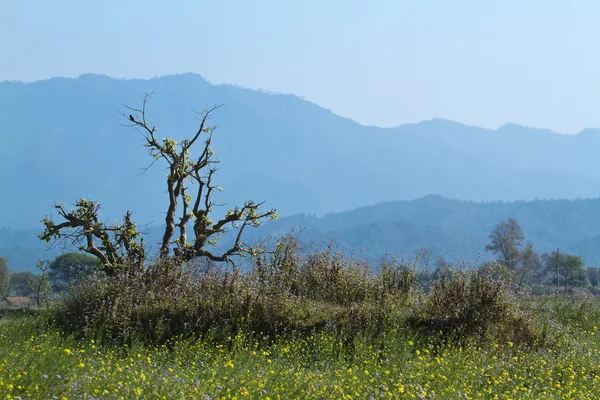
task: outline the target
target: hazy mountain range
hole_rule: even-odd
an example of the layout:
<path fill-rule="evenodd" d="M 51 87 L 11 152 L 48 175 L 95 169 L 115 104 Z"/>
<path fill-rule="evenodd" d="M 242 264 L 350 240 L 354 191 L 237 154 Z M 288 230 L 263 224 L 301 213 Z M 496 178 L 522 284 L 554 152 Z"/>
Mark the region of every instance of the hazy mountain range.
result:
<path fill-rule="evenodd" d="M 213 147 L 221 160 L 218 183 L 225 189 L 217 200 L 224 203 L 241 203 L 246 199 L 267 200 L 267 207 L 276 207 L 283 217 L 301 213 L 319 216 L 388 201 L 409 200 L 432 194 L 464 200 L 476 201 L 591 198 L 600 196 L 600 130 L 590 129 L 571 135 L 508 124 L 494 131 L 439 119 L 385 129 L 361 125 L 293 95 L 272 94 L 228 85 L 213 85 L 198 75 L 186 74 L 146 80 L 120 80 L 98 75 L 84 75 L 76 79 L 57 78 L 33 83 L 0 82 L 0 200 L 0 228 L 39 228 L 39 220 L 51 211 L 54 202 L 71 203 L 81 196 L 97 200 L 103 205 L 103 216 L 109 219 L 120 218 L 127 209 L 132 209 L 139 224 L 161 224 L 166 201 L 164 193 L 165 167 L 158 164 L 141 174 L 151 161 L 136 130 L 121 126 L 127 122 L 116 110 L 126 111 L 122 105 L 141 106 L 140 96 L 147 92 L 155 92 L 147 113 L 159 130 L 159 135 L 180 138 L 191 134 L 198 124 L 193 110 L 200 111 L 206 105 L 223 104 L 212 121 L 217 126 Z M 368 237 L 384 246 L 383 241 L 394 242 L 402 234 L 420 246 L 431 247 L 417 232 L 438 227 L 399 216 L 395 221 L 385 216 L 380 222 L 358 218 L 364 210 L 317 220 L 311 217 L 327 235 L 335 230 L 326 228 L 338 217 L 351 222 L 343 227 L 345 238 L 354 228 L 357 237 L 369 227 L 375 232 Z M 492 213 L 471 203 L 457 203 L 485 211 L 464 233 L 482 235 L 504 212 Z M 474 250 L 459 246 L 447 255 L 471 257 Z M 448 204 L 428 216 L 440 220 L 453 210 Z M 600 233 L 593 224 L 578 240 L 590 240 Z M 380 223 L 387 224 L 385 230 L 390 233 L 384 240 L 375 235 Z M 347 239 L 348 245 L 360 245 L 359 241 Z M 584 215 L 576 210 L 564 215 Z M 540 224 L 529 229 L 546 229 Z M 458 219 L 453 224 L 467 223 Z"/>
<path fill-rule="evenodd" d="M 143 175 L 138 175 L 151 161 L 142 145 L 141 136 L 135 130 L 121 126 L 127 122 L 116 110 L 125 110 L 121 105 L 141 106 L 140 95 L 155 91 L 148 113 L 161 135 L 179 138 L 192 133 L 197 123 L 193 110 L 201 110 L 205 105 L 224 104 L 212 122 L 218 126 L 213 147 L 221 160 L 219 182 L 225 189 L 221 198 L 225 202 L 241 202 L 247 198 L 266 200 L 283 215 L 302 213 L 321 215 L 386 201 L 413 199 L 431 194 L 466 200 L 510 200 L 544 198 L 600 197 L 600 159 L 596 155 L 600 145 L 600 130 L 586 130 L 577 135 L 563 135 L 509 124 L 494 131 L 467 126 L 442 119 L 384 129 L 361 125 L 292 95 L 271 94 L 227 85 L 212 85 L 198 75 L 187 74 L 144 80 L 119 80 L 97 75 L 84 75 L 76 79 L 59 78 L 31 83 L 0 82 L 0 185 L 4 188 L 0 210 L 0 227 L 34 227 L 56 201 L 72 202 L 80 196 L 96 199 L 104 205 L 104 216 L 117 218 L 129 207 L 141 223 L 160 221 L 164 203 L 164 166 L 156 165 Z"/>

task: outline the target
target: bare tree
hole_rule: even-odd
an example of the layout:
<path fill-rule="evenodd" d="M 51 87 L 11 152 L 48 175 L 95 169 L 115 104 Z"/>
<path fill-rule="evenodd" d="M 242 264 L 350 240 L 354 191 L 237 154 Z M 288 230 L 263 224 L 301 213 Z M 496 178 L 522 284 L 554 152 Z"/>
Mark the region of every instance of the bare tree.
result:
<path fill-rule="evenodd" d="M 417 258 L 424 271 L 427 273 L 429 272 L 429 268 L 434 258 L 435 254 L 431 249 L 427 248 L 418 248 L 416 251 Z"/>
<path fill-rule="evenodd" d="M 37 267 L 41 272 L 39 275 L 30 277 L 28 281 L 29 289 L 33 295 L 34 300 L 37 306 L 40 307 L 44 304 L 48 304 L 51 287 L 48 277 L 48 270 L 50 266 L 50 261 L 39 260 L 37 263 Z"/>
<path fill-rule="evenodd" d="M 135 127 L 143 136 L 148 153 L 153 159 L 151 165 L 162 159 L 167 165 L 168 174 L 166 180 L 167 192 L 169 201 L 165 218 L 165 229 L 160 246 L 160 258 L 173 257 L 182 263 L 197 257 L 204 257 L 216 262 L 230 261 L 232 256 L 253 252 L 253 248 L 241 241 L 244 229 L 249 226 L 258 227 L 264 219 L 277 219 L 277 213 L 272 209 L 261 211 L 262 202 L 246 201 L 243 206 L 228 210 L 224 217 L 214 221 L 210 217 L 215 205 L 213 198 L 214 192 L 222 189 L 214 185 L 213 180 L 218 162 L 211 147 L 212 137 L 215 127 L 208 124 L 213 112 L 221 106 L 213 106 L 199 113 L 199 126 L 193 135 L 178 142 L 170 138 L 159 139 L 156 135 L 158 129 L 149 122 L 146 109 L 152 94 L 145 94 L 141 109 L 125 106 L 131 113 L 122 113 L 131 127 Z M 44 240 L 67 240 L 74 244 L 79 244 L 81 249 L 98 257 L 102 263 L 107 274 L 113 275 L 120 266 L 143 266 L 145 259 L 143 240 L 137 241 L 140 236 L 127 211 L 123 224 L 107 225 L 98 221 L 98 204 L 81 198 L 75 205 L 76 209 L 68 211 L 61 205 L 55 205 L 64 221 L 57 225 L 51 218 L 44 218 L 45 231 L 39 236 Z M 234 243 L 230 248 L 219 254 L 209 250 L 230 227 L 238 230 Z M 204 141 L 198 157 L 191 156 L 192 145 Z M 191 220 L 194 237 L 190 242 L 188 235 L 188 225 Z"/>

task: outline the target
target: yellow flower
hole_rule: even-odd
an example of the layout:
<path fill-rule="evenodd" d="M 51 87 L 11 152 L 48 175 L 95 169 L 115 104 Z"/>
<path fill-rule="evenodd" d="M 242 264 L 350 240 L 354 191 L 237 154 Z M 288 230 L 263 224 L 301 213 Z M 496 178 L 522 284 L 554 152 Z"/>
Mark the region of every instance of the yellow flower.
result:
<path fill-rule="evenodd" d="M 71 353 L 71 350 L 67 348 L 65 350 L 64 348 L 64 353 L 68 355 L 72 354 Z"/>

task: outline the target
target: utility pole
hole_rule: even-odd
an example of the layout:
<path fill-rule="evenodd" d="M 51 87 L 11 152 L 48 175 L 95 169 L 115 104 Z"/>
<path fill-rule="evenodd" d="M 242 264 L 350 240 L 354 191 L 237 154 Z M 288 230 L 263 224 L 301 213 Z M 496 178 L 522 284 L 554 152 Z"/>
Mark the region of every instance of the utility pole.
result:
<path fill-rule="evenodd" d="M 558 297 L 559 289 L 560 289 L 559 282 L 559 248 L 557 248 L 556 255 L 556 297 Z"/>

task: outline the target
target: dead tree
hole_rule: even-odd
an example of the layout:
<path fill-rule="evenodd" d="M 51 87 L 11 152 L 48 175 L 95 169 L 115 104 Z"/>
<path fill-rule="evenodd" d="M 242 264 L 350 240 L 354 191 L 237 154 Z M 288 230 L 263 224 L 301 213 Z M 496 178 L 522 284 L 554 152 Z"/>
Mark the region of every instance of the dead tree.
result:
<path fill-rule="evenodd" d="M 208 125 L 213 112 L 221 106 L 210 107 L 199 113 L 199 127 L 192 136 L 184 139 L 179 143 L 170 138 L 156 138 L 157 128 L 148 121 L 146 107 L 153 94 L 145 94 L 141 109 L 125 106 L 131 114 L 121 113 L 142 135 L 148 152 L 153 159 L 152 164 L 160 160 L 166 162 L 168 171 L 166 181 L 168 204 L 165 219 L 165 228 L 159 251 L 161 258 L 172 258 L 179 262 L 185 262 L 197 257 L 204 257 L 217 262 L 230 261 L 232 256 L 250 253 L 254 250 L 242 241 L 243 230 L 248 226 L 257 227 L 266 219 L 276 219 L 278 214 L 272 209 L 261 211 L 262 202 L 246 201 L 243 206 L 228 210 L 224 217 L 214 222 L 210 216 L 215 206 L 213 194 L 222 189 L 214 185 L 213 180 L 218 162 L 211 147 L 212 136 L 215 128 Z M 57 224 L 49 217 L 42 220 L 46 230 L 39 237 L 45 241 L 66 240 L 73 244 L 78 244 L 82 250 L 98 257 L 102 263 L 107 274 L 112 275 L 121 267 L 143 267 L 146 258 L 143 241 L 138 241 L 140 234 L 127 211 L 123 224 L 107 225 L 98 220 L 99 204 L 81 198 L 75 205 L 76 209 L 67 211 L 62 204 L 54 206 L 64 221 Z M 231 228 L 237 229 L 234 244 L 223 253 L 215 253 L 208 248 L 216 244 L 220 236 Z M 199 156 L 195 158 L 191 154 L 192 146 L 203 141 Z M 188 236 L 188 226 L 190 222 L 194 235 L 193 241 Z"/>

